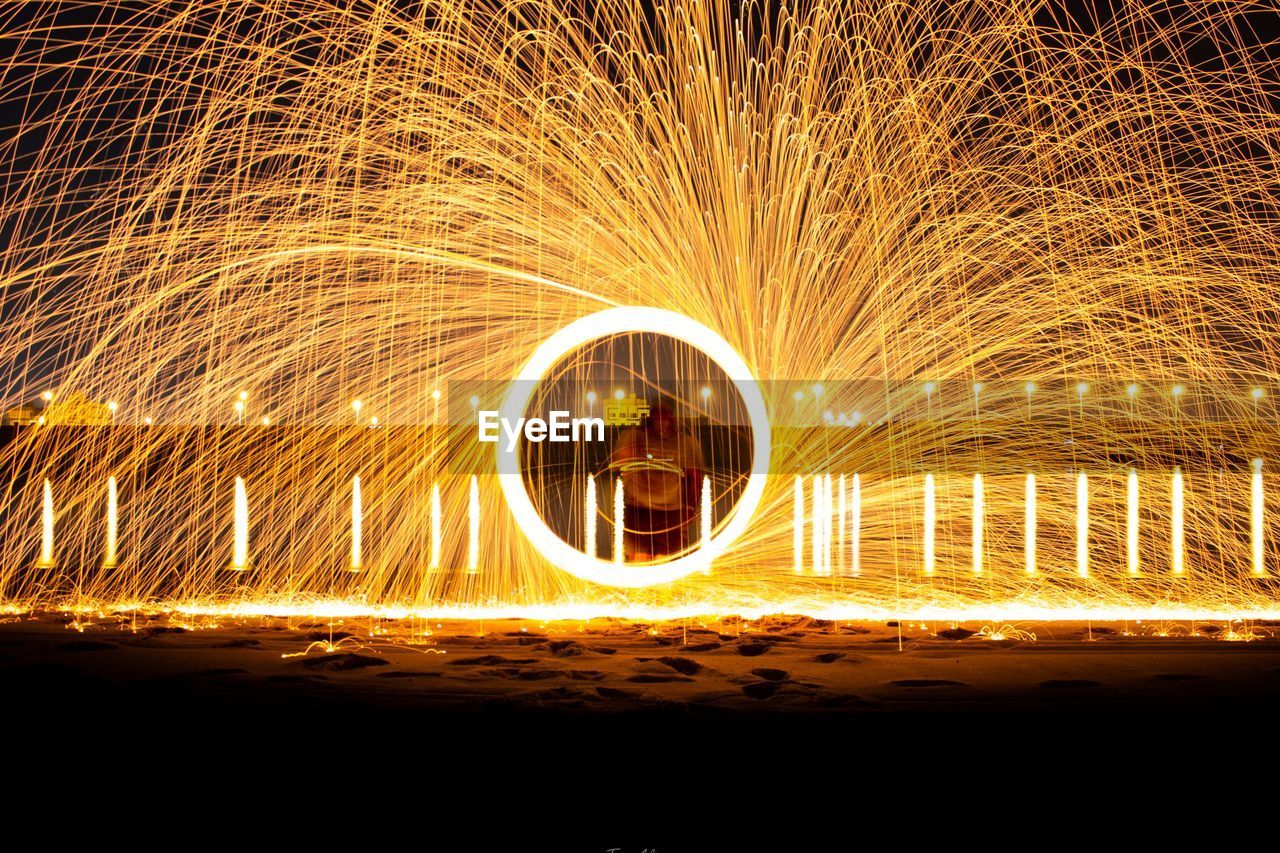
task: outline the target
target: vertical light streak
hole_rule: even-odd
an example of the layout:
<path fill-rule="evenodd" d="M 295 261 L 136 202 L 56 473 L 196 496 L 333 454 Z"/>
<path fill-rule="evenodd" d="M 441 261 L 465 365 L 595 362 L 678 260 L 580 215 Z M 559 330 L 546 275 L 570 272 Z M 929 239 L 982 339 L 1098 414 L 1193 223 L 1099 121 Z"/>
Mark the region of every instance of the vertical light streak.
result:
<path fill-rule="evenodd" d="M 432 486 L 430 506 L 430 570 L 438 570 L 440 566 L 441 548 L 441 503 L 440 492 L 438 483 L 433 482 Z"/>
<path fill-rule="evenodd" d="M 935 484 L 933 474 L 925 474 L 924 489 L 924 516 L 923 545 L 924 571 L 926 575 L 933 575 L 935 570 L 935 539 L 936 511 Z"/>
<path fill-rule="evenodd" d="M 598 511 L 596 485 L 593 475 L 589 475 L 586 483 L 584 507 L 584 553 L 590 558 L 595 558 L 597 553 L 597 515 Z"/>
<path fill-rule="evenodd" d="M 470 479 L 469 494 L 469 508 L 468 573 L 474 574 L 479 572 L 479 557 L 480 505 L 478 481 L 477 476 L 472 475 Z"/>
<path fill-rule="evenodd" d="M 1088 481 L 1087 474 L 1083 471 L 1079 471 L 1077 479 L 1077 496 L 1076 541 L 1076 567 L 1077 575 L 1082 578 L 1087 578 L 1089 573 L 1088 554 L 1089 519 L 1088 514 Z"/>
<path fill-rule="evenodd" d="M 805 505 L 803 481 L 803 476 L 797 475 L 794 480 L 793 495 L 793 567 L 795 574 L 803 574 L 804 548 L 804 515 Z"/>
<path fill-rule="evenodd" d="M 53 566 L 55 562 L 54 555 L 54 507 L 52 489 L 50 480 L 46 478 L 43 483 L 42 502 L 41 548 L 38 565 L 46 567 Z"/>
<path fill-rule="evenodd" d="M 614 497 L 614 521 L 613 554 L 615 565 L 622 566 L 625 562 L 624 542 L 625 522 L 624 512 L 625 508 L 624 484 L 622 477 L 618 477 L 615 484 Z"/>
<path fill-rule="evenodd" d="M 975 575 L 981 575 L 983 566 L 983 536 L 985 505 L 983 481 L 982 474 L 974 474 L 973 483 L 972 553 L 972 570 Z"/>
<path fill-rule="evenodd" d="M 242 477 L 236 476 L 234 485 L 233 544 L 232 569 L 241 571 L 246 569 L 248 565 L 248 543 L 249 525 L 246 488 Z"/>
<path fill-rule="evenodd" d="M 353 476 L 352 482 L 351 505 L 351 548 L 349 568 L 353 571 L 359 571 L 362 567 L 362 506 L 361 483 L 359 474 Z"/>
<path fill-rule="evenodd" d="M 702 482 L 700 508 L 700 532 L 701 546 L 706 547 L 710 542 L 712 527 L 712 501 L 711 482 L 709 477 L 704 476 Z"/>
<path fill-rule="evenodd" d="M 1185 572 L 1184 555 L 1184 501 L 1183 476 L 1179 467 L 1175 467 L 1171 482 L 1171 548 L 1172 570 L 1175 575 L 1181 575 Z"/>
<path fill-rule="evenodd" d="M 838 478 L 836 485 L 837 500 L 836 515 L 837 520 L 835 571 L 842 576 L 847 574 L 846 550 L 847 516 L 848 511 L 846 478 L 842 472 Z"/>
<path fill-rule="evenodd" d="M 118 498 L 117 481 L 114 475 L 107 478 L 107 519 L 104 567 L 108 568 L 116 566 L 118 560 Z"/>
<path fill-rule="evenodd" d="M 825 473 L 822 480 L 823 490 L 822 506 L 823 510 L 823 547 L 822 552 L 823 576 L 832 576 L 833 511 L 833 483 L 830 473 Z"/>
<path fill-rule="evenodd" d="M 1036 483 L 1035 474 L 1030 472 L 1026 474 L 1025 485 L 1024 508 L 1025 517 L 1024 522 L 1024 564 L 1025 572 L 1029 575 L 1035 574 L 1036 568 L 1037 505 Z"/>
<path fill-rule="evenodd" d="M 1135 577 L 1139 572 L 1139 479 L 1136 469 L 1130 468 L 1127 478 L 1126 513 L 1126 561 L 1128 574 Z"/>
<path fill-rule="evenodd" d="M 851 572 L 853 576 L 859 576 L 861 567 L 860 552 L 861 504 L 860 475 L 855 473 L 852 480 L 850 504 Z"/>
<path fill-rule="evenodd" d="M 822 577 L 822 517 L 821 512 L 822 474 L 813 474 L 811 481 L 811 522 L 812 526 L 811 535 L 811 569 L 814 575 Z"/>
<path fill-rule="evenodd" d="M 1264 552 L 1264 499 L 1262 473 L 1263 460 L 1259 458 L 1253 460 L 1252 465 L 1253 470 L 1251 478 L 1251 529 L 1252 563 L 1253 574 L 1261 576 L 1265 573 Z"/>

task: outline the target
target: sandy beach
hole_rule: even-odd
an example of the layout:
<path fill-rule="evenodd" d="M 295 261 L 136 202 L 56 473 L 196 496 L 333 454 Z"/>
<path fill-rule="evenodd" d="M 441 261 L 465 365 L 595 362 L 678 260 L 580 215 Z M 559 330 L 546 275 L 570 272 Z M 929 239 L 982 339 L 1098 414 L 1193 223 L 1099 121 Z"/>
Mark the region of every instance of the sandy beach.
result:
<path fill-rule="evenodd" d="M 1164 625 L 1060 623 L 1012 626 L 832 623 L 782 615 L 748 623 L 732 618 L 651 625 L 610 620 L 548 624 L 523 621 L 402 623 L 360 619 L 323 622 L 263 618 L 201 625 L 172 616 L 75 619 L 68 614 L 38 613 L 8 618 L 0 627 L 0 678 L 6 683 L 10 713 L 76 709 L 84 711 L 251 709 L 256 713 L 323 709 L 325 713 L 391 711 L 414 715 L 538 714 L 576 720 L 640 713 L 697 720 L 784 716 L 800 726 L 803 718 L 957 714 L 983 715 L 1094 714 L 1130 709 L 1203 712 L 1274 703 L 1280 692 L 1280 634 L 1278 626 L 1206 623 Z"/>

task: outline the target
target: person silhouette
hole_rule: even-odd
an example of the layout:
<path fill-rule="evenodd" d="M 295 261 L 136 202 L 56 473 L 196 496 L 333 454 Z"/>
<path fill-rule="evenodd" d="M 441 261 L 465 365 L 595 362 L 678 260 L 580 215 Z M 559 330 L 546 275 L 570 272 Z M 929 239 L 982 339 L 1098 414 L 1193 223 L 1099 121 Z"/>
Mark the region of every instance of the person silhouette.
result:
<path fill-rule="evenodd" d="M 622 431 L 617 437 L 610 464 L 624 479 L 625 508 L 624 517 L 624 552 L 627 561 L 646 562 L 678 553 L 686 547 L 689 524 L 697 513 L 704 467 L 701 447 L 696 438 L 680 426 L 673 407 L 665 400 L 651 406 L 647 420 L 643 425 Z"/>

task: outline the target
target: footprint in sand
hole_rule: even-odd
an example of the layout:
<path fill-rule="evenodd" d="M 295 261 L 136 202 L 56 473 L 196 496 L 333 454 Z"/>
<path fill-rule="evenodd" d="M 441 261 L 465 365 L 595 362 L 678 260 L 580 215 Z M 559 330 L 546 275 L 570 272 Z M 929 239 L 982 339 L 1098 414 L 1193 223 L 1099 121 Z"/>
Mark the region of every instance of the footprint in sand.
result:
<path fill-rule="evenodd" d="M 929 688 L 952 687 L 965 687 L 970 686 L 963 682 L 953 680 L 941 679 L 903 679 L 889 682 L 892 686 L 908 688 Z"/>
<path fill-rule="evenodd" d="M 773 681 L 760 681 L 747 684 L 742 686 L 742 692 L 749 698 L 760 700 L 767 699 L 773 696 L 782 687 L 781 683 Z"/>
<path fill-rule="evenodd" d="M 149 638 L 169 634 L 181 634 L 186 633 L 188 629 L 178 626 L 155 626 L 146 628 L 138 632 L 138 635 L 144 638 Z"/>
<path fill-rule="evenodd" d="M 825 664 L 830 664 L 845 657 L 844 653 L 836 652 L 829 652 L 815 655 L 810 659 L 815 662 Z"/>
<path fill-rule="evenodd" d="M 633 691 L 611 687 L 599 686 L 595 690 L 601 697 L 611 699 L 638 699 L 643 698 L 643 694 Z"/>
<path fill-rule="evenodd" d="M 880 707 L 881 703 L 863 698 L 853 694 L 835 694 L 819 698 L 815 703 L 824 708 L 847 708 L 858 707 L 871 708 Z"/>
<path fill-rule="evenodd" d="M 447 665 L 456 666 L 495 666 L 528 664 L 534 663 L 536 659 L 509 659 L 499 655 L 484 655 L 479 657 L 462 658 L 449 661 Z"/>
<path fill-rule="evenodd" d="M 583 670 L 569 670 L 567 673 L 570 678 L 576 680 L 581 680 L 598 681 L 602 680 L 606 677 L 605 673 L 599 671 Z"/>
<path fill-rule="evenodd" d="M 762 642 L 745 642 L 739 644 L 737 648 L 739 654 L 743 656 L 753 657 L 762 655 L 770 650 L 770 644 Z"/>
<path fill-rule="evenodd" d="M 300 665 L 314 669 L 337 672 L 352 671 L 375 666 L 383 666 L 388 665 L 388 661 L 384 658 L 352 653 L 341 653 L 321 656 L 304 658 L 296 662 Z"/>
<path fill-rule="evenodd" d="M 527 681 L 537 681 L 566 676 L 568 672 L 561 670 L 531 669 L 517 672 L 515 676 L 516 680 Z"/>
<path fill-rule="evenodd" d="M 766 681 L 778 682 L 787 678 L 788 674 L 786 671 L 772 668 L 756 668 L 751 671 L 753 674 Z"/>
<path fill-rule="evenodd" d="M 247 638 L 238 638 L 223 643 L 215 644 L 211 648 L 262 648 L 261 642 L 255 639 Z"/>
<path fill-rule="evenodd" d="M 657 659 L 658 663 L 662 664 L 683 675 L 690 676 L 700 672 L 703 668 L 702 664 L 687 658 L 677 657 L 662 657 Z"/>

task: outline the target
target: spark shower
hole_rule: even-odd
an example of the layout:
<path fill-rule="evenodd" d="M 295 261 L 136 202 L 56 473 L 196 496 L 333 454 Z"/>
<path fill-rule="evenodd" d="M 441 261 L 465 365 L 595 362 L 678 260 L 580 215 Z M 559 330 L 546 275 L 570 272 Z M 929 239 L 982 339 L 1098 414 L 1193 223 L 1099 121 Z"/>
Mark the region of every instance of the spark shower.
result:
<path fill-rule="evenodd" d="M 49 396 L 47 422 L 10 428 L 0 459 L 10 484 L 0 501 L 0 600 L 8 607 L 67 605 L 259 612 L 617 614 L 798 612 L 846 617 L 1158 617 L 1279 614 L 1274 526 L 1277 411 L 1277 54 L 1268 34 L 1277 9 L 1261 4 L 1122 4 L 1104 9 L 1024 2 L 723 4 L 697 3 L 264 2 L 19 4 L 4 13 L 3 156 L 0 365 L 6 410 Z M 773 434 L 771 464 L 750 517 L 705 570 L 636 588 L 601 585 L 559 569 L 514 517 L 485 447 L 448 440 L 469 388 L 511 381 L 543 343 L 576 320 L 615 307 L 662 307 L 714 332 L 757 379 Z M 54 407 L 71 398 L 110 403 L 109 425 L 56 423 Z M 703 498 L 704 542 L 719 524 Z"/>

